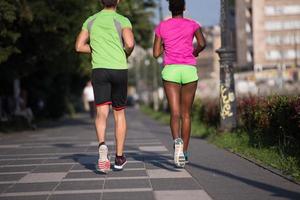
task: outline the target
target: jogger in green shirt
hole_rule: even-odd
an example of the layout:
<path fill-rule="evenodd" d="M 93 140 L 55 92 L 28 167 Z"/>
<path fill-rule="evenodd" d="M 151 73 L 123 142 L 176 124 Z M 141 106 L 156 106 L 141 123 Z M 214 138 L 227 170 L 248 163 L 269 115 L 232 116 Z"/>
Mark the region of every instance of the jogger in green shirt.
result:
<path fill-rule="evenodd" d="M 123 152 L 127 128 L 125 115 L 125 111 L 127 100 L 127 94 L 128 72 L 127 59 L 132 53 L 134 46 L 134 38 L 130 21 L 125 17 L 116 12 L 116 8 L 120 0 L 101 0 L 104 9 L 90 17 L 83 24 L 82 29 L 77 38 L 76 45 L 76 51 L 82 53 L 91 53 L 92 57 L 92 81 L 97 109 L 97 113 L 95 122 L 99 144 L 99 157 L 97 167 L 98 171 L 107 172 L 110 168 L 110 162 L 108 158 L 108 148 L 105 144 L 105 135 L 107 119 L 109 112 L 109 106 L 112 105 L 114 114 L 115 124 L 116 150 L 116 154 L 114 168 L 121 170 L 127 162 Z"/>

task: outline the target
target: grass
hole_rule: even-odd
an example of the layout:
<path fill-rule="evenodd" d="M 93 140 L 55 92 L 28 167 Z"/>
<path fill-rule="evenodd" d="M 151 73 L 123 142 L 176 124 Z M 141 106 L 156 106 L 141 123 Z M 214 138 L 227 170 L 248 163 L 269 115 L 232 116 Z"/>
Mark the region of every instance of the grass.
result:
<path fill-rule="evenodd" d="M 231 133 L 218 133 L 217 129 L 213 127 L 208 127 L 199 121 L 194 120 L 192 123 L 192 136 L 202 138 L 207 140 L 211 143 L 221 148 L 226 149 L 232 152 L 237 153 L 249 159 L 253 160 L 257 163 L 274 168 L 280 170 L 284 174 L 293 177 L 294 181 L 300 182 L 300 158 L 283 155 L 278 148 L 263 148 L 253 147 L 250 143 L 250 139 L 247 133 L 243 131 L 238 131 Z M 160 112 L 154 112 L 150 107 L 143 106 L 140 110 L 152 118 L 161 122 L 165 124 L 169 124 L 169 120 L 170 118 L 168 113 Z"/>

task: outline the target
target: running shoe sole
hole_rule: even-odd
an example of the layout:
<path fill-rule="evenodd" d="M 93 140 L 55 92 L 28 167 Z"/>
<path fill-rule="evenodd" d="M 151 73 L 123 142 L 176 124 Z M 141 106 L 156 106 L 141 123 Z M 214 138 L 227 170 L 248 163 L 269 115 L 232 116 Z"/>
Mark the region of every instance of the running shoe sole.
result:
<path fill-rule="evenodd" d="M 183 151 L 183 143 L 182 139 L 178 138 L 180 139 L 176 139 L 175 142 L 174 158 L 174 162 L 176 166 L 182 168 L 184 167 L 186 162 L 185 157 Z"/>
<path fill-rule="evenodd" d="M 99 157 L 97 166 L 97 170 L 100 172 L 107 173 L 110 169 L 110 161 L 108 155 L 108 147 L 105 145 L 101 145 L 99 148 Z"/>
<path fill-rule="evenodd" d="M 114 165 L 114 169 L 121 170 L 122 170 L 127 163 L 127 161 L 125 161 L 122 165 L 118 166 L 120 165 Z"/>

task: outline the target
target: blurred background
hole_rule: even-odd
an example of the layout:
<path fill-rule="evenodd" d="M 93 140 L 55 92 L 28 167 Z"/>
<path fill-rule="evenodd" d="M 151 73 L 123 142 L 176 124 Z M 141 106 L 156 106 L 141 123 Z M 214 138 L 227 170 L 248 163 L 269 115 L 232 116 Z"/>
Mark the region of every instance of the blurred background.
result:
<path fill-rule="evenodd" d="M 100 10 L 101 6 L 98 0 L 5 0 L 0 0 L 0 124 L 15 120 L 16 115 L 27 108 L 26 115 L 33 115 L 35 119 L 58 118 L 68 115 L 72 115 L 83 110 L 82 95 L 83 88 L 90 78 L 91 68 L 89 55 L 79 55 L 75 53 L 74 48 L 75 38 L 81 28 L 82 24 L 87 17 Z M 289 95 L 298 95 L 300 91 L 299 83 L 300 31 L 300 0 L 232 0 L 228 11 L 229 23 L 232 35 L 229 39 L 236 50 L 236 60 L 234 64 L 236 93 L 238 97 L 253 95 L 258 96 L 268 96 L 272 94 Z M 154 60 L 152 55 L 153 29 L 162 20 L 170 17 L 167 0 L 127 0 L 119 5 L 119 12 L 129 18 L 133 24 L 137 45 L 134 52 L 129 61 L 130 71 L 128 105 L 144 104 L 152 107 L 156 110 L 167 109 L 167 103 L 164 96 L 160 74 L 162 66 L 162 59 Z M 186 16 L 195 19 L 201 24 L 208 43 L 207 49 L 198 58 L 198 62 L 200 81 L 198 87 L 197 97 L 201 99 L 219 99 L 219 78 L 220 70 L 219 57 L 215 51 L 221 47 L 220 30 L 220 0 L 187 0 L 187 7 Z"/>

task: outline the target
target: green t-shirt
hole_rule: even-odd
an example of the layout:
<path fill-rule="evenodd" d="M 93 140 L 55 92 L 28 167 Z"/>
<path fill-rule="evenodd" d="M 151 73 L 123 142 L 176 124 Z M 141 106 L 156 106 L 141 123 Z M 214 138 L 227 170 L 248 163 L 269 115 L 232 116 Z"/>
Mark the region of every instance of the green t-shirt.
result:
<path fill-rule="evenodd" d="M 92 51 L 92 63 L 93 69 L 99 68 L 114 69 L 128 69 L 126 55 L 124 51 L 124 48 L 122 36 L 122 29 L 127 28 L 132 28 L 130 21 L 125 17 L 119 14 L 114 11 L 107 10 L 103 10 L 88 18 L 83 25 L 82 29 L 89 31 L 90 37 L 90 44 Z"/>

